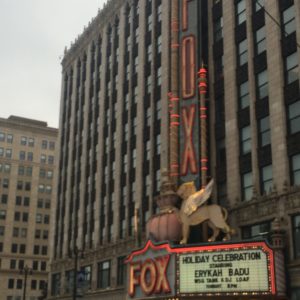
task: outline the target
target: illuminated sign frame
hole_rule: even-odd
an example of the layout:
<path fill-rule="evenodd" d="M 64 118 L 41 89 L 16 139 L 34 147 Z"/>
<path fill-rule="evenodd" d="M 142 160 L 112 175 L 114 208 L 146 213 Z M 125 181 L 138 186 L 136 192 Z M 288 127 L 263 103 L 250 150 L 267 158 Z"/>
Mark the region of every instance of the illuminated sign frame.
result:
<path fill-rule="evenodd" d="M 174 271 L 176 272 L 174 282 L 168 278 L 161 276 L 160 280 L 167 280 L 170 287 L 175 286 L 175 296 L 170 289 L 170 295 L 167 293 L 153 293 L 148 295 L 144 292 L 144 297 L 141 296 L 137 297 L 133 293 L 128 295 L 133 299 L 144 299 L 148 297 L 155 296 L 156 298 L 163 297 L 184 297 L 207 296 L 228 296 L 251 295 L 260 295 L 264 296 L 271 295 L 275 296 L 277 293 L 275 275 L 275 259 L 273 250 L 266 242 L 262 241 L 234 243 L 218 244 L 199 246 L 188 246 L 184 247 L 180 246 L 172 247 L 167 243 L 161 244 L 154 244 L 150 239 L 143 248 L 133 252 L 127 258 L 126 263 L 130 266 L 136 266 L 136 260 L 138 257 L 138 265 L 142 266 L 144 264 L 149 268 L 152 281 L 151 272 L 153 273 L 152 266 L 148 266 L 149 262 L 148 251 L 151 251 L 152 254 L 157 251 L 158 256 L 151 257 L 153 261 L 161 259 L 161 251 L 165 251 L 164 255 L 175 256 L 175 266 Z M 181 293 L 180 290 L 180 267 L 179 269 L 180 258 L 184 255 L 198 254 L 199 255 L 216 253 L 220 252 L 224 254 L 235 251 L 241 251 L 246 252 L 251 250 L 262 251 L 266 254 L 267 258 L 268 287 L 268 291 L 244 291 L 222 291 L 201 293 L 197 292 Z M 167 268 L 168 266 L 164 265 L 160 274 L 166 274 Z M 167 292 L 167 288 L 160 290 Z M 164 281 L 165 287 L 169 286 Z M 139 285 L 139 279 L 135 282 Z M 160 281 L 159 290 L 162 286 Z M 134 280 L 138 277 L 133 276 Z M 138 272 L 141 269 L 137 268 Z M 155 287 L 152 288 L 155 292 Z M 139 277 L 142 274 L 138 274 Z M 147 276 L 144 273 L 143 276 Z M 129 276 L 128 279 L 130 281 Z"/>

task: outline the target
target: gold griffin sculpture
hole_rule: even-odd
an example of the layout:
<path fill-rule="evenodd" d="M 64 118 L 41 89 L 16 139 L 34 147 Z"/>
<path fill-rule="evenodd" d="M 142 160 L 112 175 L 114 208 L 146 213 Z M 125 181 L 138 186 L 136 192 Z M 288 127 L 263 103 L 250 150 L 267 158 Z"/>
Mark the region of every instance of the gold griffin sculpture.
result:
<path fill-rule="evenodd" d="M 178 188 L 177 193 L 183 200 L 178 215 L 179 219 L 182 224 L 182 238 L 180 242 L 182 244 L 186 244 L 189 237 L 190 229 L 190 225 L 197 225 L 207 221 L 209 227 L 213 230 L 213 235 L 207 240 L 211 242 L 215 241 L 221 230 L 226 234 L 223 240 L 229 240 L 235 232 L 226 222 L 228 215 L 227 209 L 215 204 L 208 205 L 204 205 L 211 195 L 214 181 L 213 182 L 213 178 L 204 189 L 197 191 L 195 187 L 194 182 L 190 182 L 184 183 Z"/>

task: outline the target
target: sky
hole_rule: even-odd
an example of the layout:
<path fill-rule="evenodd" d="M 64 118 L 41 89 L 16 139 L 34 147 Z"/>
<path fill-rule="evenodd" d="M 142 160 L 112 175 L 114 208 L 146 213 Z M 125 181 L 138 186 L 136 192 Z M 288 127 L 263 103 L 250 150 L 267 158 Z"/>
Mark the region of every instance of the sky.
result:
<path fill-rule="evenodd" d="M 97 15 L 98 9 L 103 7 L 104 0 L 0 0 L 0 108 L 0 117 L 5 118 L 14 115 L 44 121 L 51 127 L 58 127 L 61 83 L 61 61 L 64 52 L 65 46 L 70 47 L 70 43 L 74 41 L 77 36 L 83 32 L 83 28 Z"/>

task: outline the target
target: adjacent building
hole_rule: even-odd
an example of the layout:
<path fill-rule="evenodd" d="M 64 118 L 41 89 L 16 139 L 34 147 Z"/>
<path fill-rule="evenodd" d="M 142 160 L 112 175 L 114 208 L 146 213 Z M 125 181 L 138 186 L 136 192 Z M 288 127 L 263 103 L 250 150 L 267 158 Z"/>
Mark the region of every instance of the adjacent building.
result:
<path fill-rule="evenodd" d="M 0 283 L 1 299 L 10 300 L 19 300 L 23 299 L 25 284 L 25 273 L 27 274 L 26 291 L 26 299 L 36 300 L 41 296 L 47 285 L 49 271 L 51 208 L 55 206 L 56 155 L 58 129 L 47 127 L 47 123 L 15 116 L 11 116 L 6 119 L 0 118 L 0 219 Z"/>
<path fill-rule="evenodd" d="M 125 277 L 123 259 L 138 243 L 135 222 L 138 218 L 138 227 L 143 233 L 147 219 L 158 210 L 153 198 L 159 194 L 161 170 L 181 166 L 174 180 L 194 178 L 199 181 L 200 165 L 199 148 L 204 138 L 208 141 L 208 173 L 216 180 L 214 200 L 229 210 L 231 224 L 238 230 L 235 239 L 268 238 L 272 222 L 276 217 L 280 227 L 286 234 L 286 272 L 289 278 L 288 297 L 296 300 L 300 292 L 300 235 L 300 110 L 299 77 L 300 3 L 296 1 L 252 1 L 240 0 L 224 1 L 134 0 L 130 1 L 110 0 L 65 53 L 62 63 L 63 71 L 60 120 L 57 201 L 49 294 L 54 298 L 71 298 L 74 292 L 74 267 L 84 278 L 84 284 L 77 286 L 77 293 L 85 294 L 85 299 L 125 299 Z M 206 103 L 208 108 L 207 135 L 201 137 L 198 128 L 200 119 L 196 93 L 188 89 L 197 89 L 197 74 L 200 66 L 206 66 L 208 73 L 208 90 Z M 180 103 L 177 114 L 169 115 L 170 96 Z M 174 129 L 173 124 L 186 130 L 177 135 L 174 143 Z M 188 106 L 191 97 L 194 102 L 192 111 Z M 197 47 L 196 54 L 192 52 L 191 47 Z M 176 116 L 179 122 L 169 122 Z M 183 160 L 185 173 L 181 173 Z"/>

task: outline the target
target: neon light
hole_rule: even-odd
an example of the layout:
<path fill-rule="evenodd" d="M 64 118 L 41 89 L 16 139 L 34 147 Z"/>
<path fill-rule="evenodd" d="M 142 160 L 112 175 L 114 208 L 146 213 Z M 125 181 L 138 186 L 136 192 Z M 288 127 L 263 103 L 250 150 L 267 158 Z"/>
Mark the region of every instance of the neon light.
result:
<path fill-rule="evenodd" d="M 183 38 L 182 45 L 182 53 L 181 58 L 182 70 L 182 96 L 185 100 L 186 99 L 193 97 L 195 94 L 195 60 L 196 62 L 195 53 L 195 37 L 190 35 Z"/>
<path fill-rule="evenodd" d="M 196 107 L 195 105 L 190 105 L 192 106 L 182 108 L 182 117 L 185 135 L 185 143 L 183 155 L 182 166 L 181 164 L 182 175 L 186 175 L 188 172 L 189 168 L 192 174 L 197 174 L 196 157 L 193 142 L 193 130 L 195 117 Z"/>

